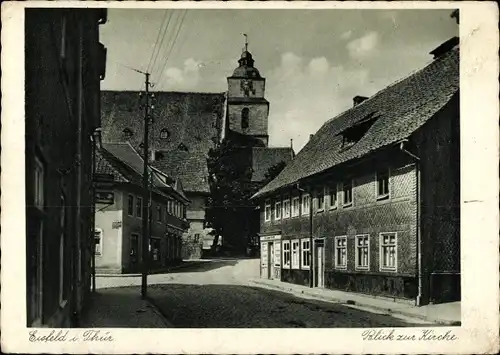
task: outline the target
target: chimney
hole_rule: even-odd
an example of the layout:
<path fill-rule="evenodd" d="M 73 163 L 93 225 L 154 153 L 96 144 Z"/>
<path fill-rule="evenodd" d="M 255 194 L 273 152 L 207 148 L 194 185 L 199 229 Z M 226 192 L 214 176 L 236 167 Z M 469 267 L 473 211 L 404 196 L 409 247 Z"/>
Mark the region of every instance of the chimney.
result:
<path fill-rule="evenodd" d="M 432 51 L 429 53 L 433 55 L 433 59 L 436 59 L 442 56 L 458 46 L 459 44 L 459 37 L 455 36 L 448 40 L 443 43 Z"/>
<path fill-rule="evenodd" d="M 450 17 L 455 19 L 456 23 L 459 24 L 459 11 L 460 10 L 456 9 L 450 14 Z"/>
<path fill-rule="evenodd" d="M 362 96 L 355 96 L 353 99 L 353 107 L 357 106 L 358 105 L 364 101 L 368 99 L 368 97 Z"/>
<path fill-rule="evenodd" d="M 292 160 L 294 158 L 293 145 L 293 139 L 290 139 L 290 146 L 291 152 L 291 156 Z"/>

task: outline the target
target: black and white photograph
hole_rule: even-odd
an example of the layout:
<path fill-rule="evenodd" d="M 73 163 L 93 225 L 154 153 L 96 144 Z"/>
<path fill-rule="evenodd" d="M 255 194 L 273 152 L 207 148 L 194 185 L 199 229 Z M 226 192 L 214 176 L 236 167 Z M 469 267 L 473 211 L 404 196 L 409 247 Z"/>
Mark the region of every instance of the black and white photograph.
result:
<path fill-rule="evenodd" d="M 113 344 L 155 330 L 155 351 L 161 352 L 163 333 L 173 340 L 178 329 L 186 330 L 182 352 L 190 353 L 191 331 L 250 331 L 304 329 L 343 329 L 354 342 L 367 343 L 353 349 L 311 342 L 309 352 L 377 352 L 384 342 L 400 352 L 430 352 L 444 345 L 449 353 L 470 332 L 464 328 L 480 306 L 498 311 L 498 286 L 483 304 L 468 305 L 468 287 L 474 288 L 471 274 L 464 275 L 470 252 L 491 257 L 484 265 L 494 264 L 496 256 L 482 249 L 498 249 L 498 237 L 479 246 L 464 239 L 482 239 L 470 234 L 474 203 L 488 201 L 468 191 L 485 185 L 466 162 L 493 157 L 492 152 L 470 157 L 482 148 L 463 149 L 466 143 L 481 141 L 472 129 L 475 111 L 464 104 L 465 81 L 476 72 L 470 69 L 464 77 L 462 54 L 474 32 L 464 38 L 463 19 L 467 10 L 457 6 L 404 7 L 376 1 L 369 7 L 318 7 L 247 5 L 243 2 L 210 7 L 180 2 L 144 6 L 114 2 L 83 6 L 79 4 L 35 6 L 21 9 L 23 34 L 22 95 L 16 112 L 25 113 L 18 133 L 19 179 L 4 180 L 5 171 L 14 171 L 3 159 L 2 189 L 7 193 L 22 189 L 15 206 L 25 217 L 1 225 L 18 227 L 23 232 L 16 279 L 26 294 L 17 294 L 16 307 L 23 308 L 21 324 L 32 352 L 48 345 L 67 353 L 78 342 L 82 352 Z M 199 348 L 198 353 L 228 352 L 255 353 L 265 349 L 254 344 L 262 334 L 241 338 L 240 348 Z M 498 329 L 481 338 L 481 353 L 495 353 Z M 153 351 L 145 341 L 135 338 L 134 353 Z M 4 251 L 2 272 L 15 258 Z M 476 214 L 474 224 L 487 228 L 495 216 L 481 222 Z M 11 141 L 3 128 L 2 149 Z M 290 345 L 278 353 L 300 353 Z M 483 326 L 498 325 L 498 316 Z M 2 210 L 9 202 L 3 193 Z"/>

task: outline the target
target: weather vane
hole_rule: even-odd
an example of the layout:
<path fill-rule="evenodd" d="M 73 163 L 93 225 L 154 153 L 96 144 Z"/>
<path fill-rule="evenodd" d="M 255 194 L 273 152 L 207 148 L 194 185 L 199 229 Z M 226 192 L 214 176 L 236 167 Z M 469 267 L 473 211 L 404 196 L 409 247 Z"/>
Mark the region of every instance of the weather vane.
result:
<path fill-rule="evenodd" d="M 247 34 L 243 34 L 245 38 L 245 51 L 248 51 L 248 36 Z"/>

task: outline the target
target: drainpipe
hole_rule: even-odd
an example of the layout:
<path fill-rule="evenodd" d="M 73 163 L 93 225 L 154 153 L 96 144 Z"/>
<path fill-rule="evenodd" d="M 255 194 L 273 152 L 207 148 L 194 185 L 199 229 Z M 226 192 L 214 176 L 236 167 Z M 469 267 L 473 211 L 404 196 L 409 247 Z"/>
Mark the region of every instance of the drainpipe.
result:
<path fill-rule="evenodd" d="M 420 173 L 420 158 L 406 149 L 405 148 L 405 143 L 409 143 L 407 139 L 400 141 L 400 150 L 404 153 L 409 156 L 414 160 L 415 164 L 416 186 L 416 200 L 417 205 L 416 220 L 417 225 L 416 230 L 417 235 L 416 236 L 417 241 L 416 245 L 417 253 L 417 261 L 418 283 L 418 292 L 416 300 L 416 305 L 421 307 L 422 299 L 422 249 L 421 242 L 422 244 L 421 231 L 421 205 L 420 186 L 421 182 Z"/>
<path fill-rule="evenodd" d="M 313 254 L 314 256 L 313 239 L 313 190 L 311 186 L 309 189 L 309 196 L 310 200 L 309 207 L 309 231 L 310 237 L 309 235 L 310 243 L 310 287 L 313 288 L 314 286 L 314 259 Z"/>

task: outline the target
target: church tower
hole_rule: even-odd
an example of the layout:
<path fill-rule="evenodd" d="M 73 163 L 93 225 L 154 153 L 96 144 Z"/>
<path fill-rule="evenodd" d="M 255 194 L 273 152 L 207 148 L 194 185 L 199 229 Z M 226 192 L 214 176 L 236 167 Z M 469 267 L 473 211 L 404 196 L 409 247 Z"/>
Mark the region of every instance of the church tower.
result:
<path fill-rule="evenodd" d="M 264 97 L 265 91 L 265 80 L 254 66 L 254 61 L 252 56 L 248 49 L 248 42 L 245 40 L 245 47 L 238 62 L 239 66 L 234 70 L 233 75 L 227 78 L 228 84 L 228 122 L 230 130 L 255 138 L 263 142 L 266 147 L 268 146 L 268 125 L 269 103 Z"/>

